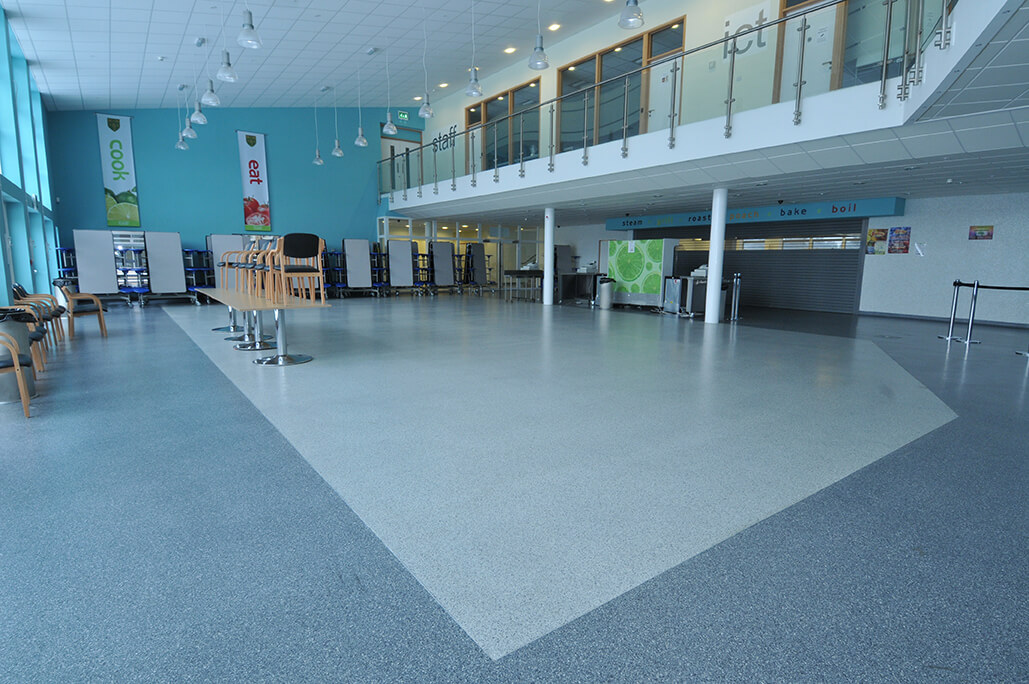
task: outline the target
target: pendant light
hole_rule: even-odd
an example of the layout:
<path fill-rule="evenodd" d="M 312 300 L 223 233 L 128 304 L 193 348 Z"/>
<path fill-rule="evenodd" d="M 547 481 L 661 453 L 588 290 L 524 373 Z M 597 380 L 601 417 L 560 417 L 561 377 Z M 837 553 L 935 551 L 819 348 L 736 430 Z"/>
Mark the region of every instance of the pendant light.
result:
<path fill-rule="evenodd" d="M 427 46 L 427 34 L 425 14 L 425 8 L 423 3 L 422 8 L 423 49 L 422 59 L 425 91 L 424 99 L 418 111 L 418 117 L 425 119 L 429 119 L 434 116 L 434 112 L 430 104 L 429 95 L 427 68 L 426 60 Z"/>
<path fill-rule="evenodd" d="M 200 125 L 206 125 L 208 122 L 207 118 L 202 111 L 200 102 L 198 99 L 195 103 L 194 111 L 189 118 L 191 122 Z"/>
<path fill-rule="evenodd" d="M 221 105 L 220 99 L 213 89 L 213 80 L 209 79 L 209 85 L 207 90 L 201 97 L 201 103 L 210 106 L 216 107 Z"/>
<path fill-rule="evenodd" d="M 344 156 L 344 152 L 341 148 L 339 143 L 338 120 L 338 111 L 336 91 L 336 86 L 333 87 L 334 99 L 333 103 L 334 111 L 335 137 L 335 144 L 331 153 L 332 157 L 341 158 Z"/>
<path fill-rule="evenodd" d="M 397 126 L 392 122 L 391 105 L 389 59 L 389 53 L 387 49 L 386 54 L 386 65 L 387 87 L 387 100 L 386 123 L 383 125 L 382 132 L 387 135 L 397 135 Z"/>
<path fill-rule="evenodd" d="M 471 5 L 472 35 L 471 33 L 472 43 L 472 65 L 470 69 L 470 78 L 469 83 L 464 93 L 470 97 L 482 97 L 483 91 L 478 79 L 478 69 L 475 65 L 476 50 L 475 37 L 475 0 L 472 0 Z"/>
<path fill-rule="evenodd" d="M 237 38 L 237 43 L 244 48 L 255 49 L 262 47 L 262 42 L 255 29 L 253 23 L 252 13 L 248 8 L 244 12 L 244 22 L 241 30 Z"/>
<path fill-rule="evenodd" d="M 628 29 L 636 29 L 642 27 L 644 23 L 642 12 L 638 5 L 638 0 L 626 0 L 626 6 L 622 11 L 618 24 L 621 28 Z"/>
<path fill-rule="evenodd" d="M 544 52 L 543 39 L 540 17 L 541 7 L 541 0 L 538 0 L 538 9 L 537 13 L 538 33 L 535 48 L 530 56 L 529 67 L 535 70 L 543 70 L 549 68 L 549 62 L 546 53 Z"/>
<path fill-rule="evenodd" d="M 231 63 L 228 50 L 222 50 L 222 63 L 217 72 L 216 77 L 221 81 L 229 83 L 234 83 L 238 81 L 238 75 Z"/>
<path fill-rule="evenodd" d="M 198 137 L 196 131 L 192 128 L 191 121 L 189 117 L 185 117 L 185 128 L 179 133 L 182 137 L 190 139 L 195 139 Z"/>
<path fill-rule="evenodd" d="M 316 151 L 315 156 L 312 162 L 314 165 L 321 166 L 324 164 L 324 160 L 320 157 L 320 153 L 318 143 L 318 136 L 317 97 L 316 99 L 314 109 L 315 135 Z"/>
<path fill-rule="evenodd" d="M 179 130 L 177 125 L 178 135 L 178 139 L 174 146 L 178 150 L 185 151 L 190 148 L 183 138 L 183 131 Z M 177 122 L 181 115 L 178 105 L 178 100 L 176 96 L 176 112 Z M 187 127 L 189 129 L 189 119 L 186 117 Z"/>
<path fill-rule="evenodd" d="M 358 72 L 359 98 L 359 104 L 358 108 L 359 120 L 358 134 L 354 141 L 354 145 L 358 147 L 368 147 L 368 141 L 363 132 L 362 96 L 361 93 L 361 73 L 359 67 Z"/>

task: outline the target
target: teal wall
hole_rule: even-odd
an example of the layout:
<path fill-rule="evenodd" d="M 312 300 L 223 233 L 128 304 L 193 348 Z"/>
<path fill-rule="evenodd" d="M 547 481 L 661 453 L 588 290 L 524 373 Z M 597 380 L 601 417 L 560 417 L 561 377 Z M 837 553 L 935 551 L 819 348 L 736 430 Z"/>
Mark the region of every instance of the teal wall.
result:
<path fill-rule="evenodd" d="M 376 216 L 384 209 L 377 204 L 376 164 L 382 151 L 377 132 L 384 110 L 363 110 L 367 149 L 353 146 L 358 124 L 357 109 L 339 109 L 340 144 L 346 154 L 341 160 L 330 156 L 334 137 L 333 109 L 318 108 L 319 144 L 324 166 L 314 166 L 314 111 L 310 108 L 205 109 L 209 124 L 195 127 L 199 138 L 188 141 L 189 151 L 176 150 L 177 131 L 185 122 L 172 110 L 114 110 L 103 112 L 133 117 L 133 141 L 140 211 L 141 229 L 180 232 L 184 248 L 204 248 L 207 234 L 243 232 L 242 186 L 235 130 L 265 133 L 273 233 L 312 232 L 325 238 L 330 249 L 339 249 L 342 238 L 376 238 Z M 72 229 L 107 229 L 95 112 L 49 112 L 47 132 L 55 215 L 63 246 L 72 246 Z M 414 116 L 407 126 L 421 129 L 423 121 Z"/>

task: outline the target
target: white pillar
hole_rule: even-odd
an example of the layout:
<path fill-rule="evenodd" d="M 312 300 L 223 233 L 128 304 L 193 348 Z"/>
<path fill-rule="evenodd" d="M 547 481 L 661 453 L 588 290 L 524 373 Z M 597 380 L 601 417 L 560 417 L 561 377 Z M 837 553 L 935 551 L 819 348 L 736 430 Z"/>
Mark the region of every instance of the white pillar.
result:
<path fill-rule="evenodd" d="M 721 297 L 721 288 L 723 268 L 726 218 L 727 214 L 727 188 L 715 188 L 713 193 L 712 206 L 710 240 L 710 248 L 708 262 L 708 281 L 705 304 L 705 323 L 718 323 L 722 314 Z"/>
<path fill-rule="evenodd" d="M 554 245 L 555 241 L 555 212 L 553 208 L 545 208 L 544 232 L 543 289 L 543 305 L 548 306 L 553 305 L 555 273 Z"/>

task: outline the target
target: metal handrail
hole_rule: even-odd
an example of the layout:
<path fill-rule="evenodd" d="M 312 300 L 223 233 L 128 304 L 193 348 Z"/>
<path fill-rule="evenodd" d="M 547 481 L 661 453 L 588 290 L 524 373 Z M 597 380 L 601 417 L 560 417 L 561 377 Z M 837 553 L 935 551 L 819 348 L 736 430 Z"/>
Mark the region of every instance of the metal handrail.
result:
<path fill-rule="evenodd" d="M 578 97 L 585 99 L 589 97 L 589 92 L 620 81 L 627 81 L 633 77 L 661 66 L 719 46 L 736 45 L 739 38 L 765 30 L 769 30 L 799 19 L 806 22 L 808 15 L 851 2 L 851 0 L 834 0 L 830 2 L 813 5 L 767 23 L 741 32 L 727 38 L 717 39 L 696 47 L 674 52 L 651 63 L 632 70 L 586 86 L 582 88 L 524 108 L 490 121 L 476 124 L 451 136 L 450 146 L 453 154 L 456 138 L 461 137 L 474 140 L 475 133 L 480 131 L 484 133 L 488 126 L 498 127 L 513 119 L 535 110 L 543 114 L 546 107 L 550 108 L 550 157 L 549 170 L 553 171 L 555 149 L 554 106 L 563 101 Z M 726 138 L 732 135 L 732 78 L 729 82 L 730 91 L 726 103 Z M 887 28 L 884 39 L 883 81 L 882 92 L 885 93 L 885 76 L 888 59 L 890 29 Z M 948 31 L 949 9 L 959 0 L 942 0 L 945 13 L 940 22 Z M 420 159 L 436 143 L 430 142 L 416 148 Z M 670 123 L 670 147 L 674 147 L 675 141 L 674 131 L 676 123 L 673 119 Z M 627 135 L 623 139 L 623 156 L 627 156 Z M 588 143 L 584 147 L 584 163 L 588 165 Z M 884 0 L 883 4 L 891 11 L 894 0 Z M 381 180 L 381 165 L 387 162 L 389 158 L 378 161 Z M 455 164 L 452 186 L 456 185 L 456 168 Z M 885 98 L 883 93 L 880 106 L 885 106 Z M 734 48 L 730 56 L 735 57 Z M 474 153 L 471 157 L 474 166 Z M 907 49 L 906 43 L 904 49 L 906 55 Z M 476 173 L 473 166 L 473 178 Z M 380 188 L 380 195 L 385 191 Z M 891 23 L 888 18 L 887 25 Z"/>

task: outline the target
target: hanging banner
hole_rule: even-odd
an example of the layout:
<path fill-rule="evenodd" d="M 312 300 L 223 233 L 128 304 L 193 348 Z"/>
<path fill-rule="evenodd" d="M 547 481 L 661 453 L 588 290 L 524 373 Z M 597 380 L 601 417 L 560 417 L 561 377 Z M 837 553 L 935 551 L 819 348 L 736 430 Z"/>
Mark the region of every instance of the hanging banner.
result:
<path fill-rule="evenodd" d="M 132 142 L 131 117 L 97 114 L 97 118 L 106 207 L 107 225 L 113 227 L 139 227 L 140 223 Z"/>
<path fill-rule="evenodd" d="M 271 232 L 268 183 L 264 134 L 241 131 L 237 131 L 242 176 L 243 192 L 244 225 L 246 231 Z"/>

